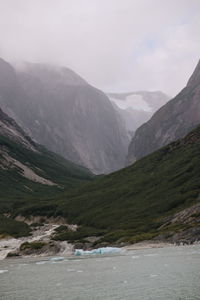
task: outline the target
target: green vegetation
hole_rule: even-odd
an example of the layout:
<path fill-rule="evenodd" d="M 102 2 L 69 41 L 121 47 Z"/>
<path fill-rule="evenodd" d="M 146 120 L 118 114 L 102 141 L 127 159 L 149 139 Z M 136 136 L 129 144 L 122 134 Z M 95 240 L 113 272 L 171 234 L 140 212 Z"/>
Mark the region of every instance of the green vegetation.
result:
<path fill-rule="evenodd" d="M 56 240 L 62 241 L 66 240 L 71 242 L 78 241 L 90 236 L 98 236 L 104 234 L 105 231 L 83 226 L 80 226 L 77 231 L 74 231 L 64 228 L 66 226 L 63 226 L 63 228 L 57 228 L 57 231 L 58 233 L 54 235 L 53 239 Z"/>
<path fill-rule="evenodd" d="M 29 198 L 33 203 L 34 199 L 38 200 L 46 198 L 50 198 L 62 193 L 67 190 L 73 188 L 82 183 L 92 180 L 93 176 L 87 169 L 78 166 L 66 160 L 58 155 L 48 151 L 41 146 L 37 146 L 37 148 L 40 152 L 30 150 L 24 147 L 20 144 L 12 141 L 4 136 L 0 136 L 0 147 L 6 147 L 13 158 L 26 165 L 33 170 L 36 174 L 57 184 L 54 186 L 50 186 L 34 182 L 24 177 L 21 173 L 19 169 L 15 168 L 4 169 L 0 167 L 0 211 L 5 212 L 8 210 L 23 206 L 25 202 L 29 201 Z"/>
<path fill-rule="evenodd" d="M 43 223 L 33 222 L 35 223 L 32 223 L 31 222 L 30 227 L 34 227 L 32 228 L 36 227 L 35 228 L 44 226 L 44 224 Z"/>
<path fill-rule="evenodd" d="M 8 218 L 2 215 L 0 215 L 0 235 L 6 235 L 13 236 L 17 238 L 23 236 L 28 236 L 30 233 L 30 229 L 28 225 L 23 222 L 21 222 L 14 220 L 10 218 Z"/>
<path fill-rule="evenodd" d="M 39 250 L 43 248 L 46 244 L 46 243 L 38 241 L 34 241 L 36 242 L 26 242 L 22 244 L 21 243 L 20 249 L 21 251 L 29 249 L 34 250 Z"/>
<path fill-rule="evenodd" d="M 66 231 L 68 231 L 68 227 L 65 225 L 59 225 L 61 226 L 57 227 L 54 231 L 58 233 L 62 233 Z"/>
<path fill-rule="evenodd" d="M 69 230 L 61 225 L 53 239 L 60 240 L 78 241 L 90 236 L 100 236 L 101 238 L 97 243 L 104 242 L 115 243 L 116 241 L 127 242 L 134 242 L 152 238 L 159 234 L 170 234 L 171 231 L 177 231 L 185 229 L 185 225 L 181 224 L 159 228 L 164 222 L 164 218 L 196 203 L 199 201 L 200 187 L 200 126 L 184 139 L 173 143 L 165 147 L 142 159 L 131 166 L 109 175 L 103 177 L 99 177 L 93 182 L 78 186 L 73 189 L 69 189 L 55 197 L 40 198 L 36 197 L 29 200 L 22 198 L 15 199 L 10 209 L 13 215 L 21 214 L 26 216 L 31 215 L 62 216 L 70 223 L 81 225 L 79 229 L 75 232 Z"/>
<path fill-rule="evenodd" d="M 9 258 L 21 256 L 17 253 L 13 252 L 9 252 L 6 257 Z"/>
<path fill-rule="evenodd" d="M 99 179 L 92 183 L 83 186 L 70 193 L 66 194 L 66 198 L 58 200 L 55 215 L 61 215 L 67 218 L 71 222 L 106 231 L 103 239 L 112 242 L 125 238 L 130 241 L 141 240 L 145 237 L 152 237 L 163 232 L 159 228 L 163 222 L 163 218 L 192 205 L 198 202 L 200 191 L 200 127 L 199 127 L 184 139 L 173 143 L 138 161 L 129 167 Z M 168 231 L 173 228 L 167 228 Z"/>
<path fill-rule="evenodd" d="M 86 169 L 78 166 L 53 153 L 38 145 L 36 147 L 38 151 L 33 151 L 26 148 L 21 144 L 13 141 L 6 137 L 0 135 L 0 147 L 6 149 L 11 156 L 13 158 L 28 166 L 30 168 L 38 175 L 52 181 L 58 185 L 50 186 L 35 182 L 28 179 L 23 176 L 19 168 L 0 168 L 0 214 L 9 213 L 13 213 L 23 206 L 29 207 L 34 203 L 38 203 L 40 214 L 44 209 L 46 215 L 46 207 L 49 211 L 49 215 L 53 214 L 56 205 L 51 206 L 49 202 L 57 196 L 62 194 L 66 191 L 84 183 L 92 180 L 94 176 Z M 28 226 L 17 223 L 11 219 L 0 217 L 0 233 L 8 234 L 14 236 L 22 236 L 28 234 Z M 48 199 L 44 204 L 41 200 Z M 8 227 L 3 224 L 7 221 Z M 2 157 L 0 153 L 0 164 Z"/>

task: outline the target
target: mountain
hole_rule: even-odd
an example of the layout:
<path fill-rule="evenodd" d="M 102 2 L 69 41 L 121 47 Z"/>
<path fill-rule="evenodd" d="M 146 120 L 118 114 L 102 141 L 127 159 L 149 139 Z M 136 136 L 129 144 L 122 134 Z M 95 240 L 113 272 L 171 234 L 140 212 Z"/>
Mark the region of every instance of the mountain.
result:
<path fill-rule="evenodd" d="M 125 159 L 128 149 L 128 139 L 126 131 L 119 119 L 108 98 L 104 93 L 90 85 L 73 71 L 67 68 L 61 68 L 38 64 L 31 64 L 27 63 L 20 69 L 15 70 L 10 64 L 1 59 L 0 62 L 0 104 L 3 110 L 19 124 L 33 140 L 73 162 L 86 167 L 96 174 L 107 173 L 119 169 L 124 166 Z"/>
<path fill-rule="evenodd" d="M 123 93 L 119 94 L 115 93 L 109 93 L 108 96 L 117 112 L 121 117 L 125 124 L 125 126 L 131 138 L 138 127 L 149 120 L 152 115 L 162 106 L 168 101 L 169 101 L 169 97 L 165 94 L 159 91 L 150 92 L 148 91 L 135 91 L 137 92 Z"/>
<path fill-rule="evenodd" d="M 172 141 L 182 137 L 195 127 L 196 125 L 200 123 L 200 62 L 199 62 L 193 74 L 189 80 L 187 86 L 173 99 L 166 104 L 155 113 L 149 121 L 138 128 L 133 139 L 129 147 L 128 162 L 129 164 L 140 158 L 156 150 Z"/>
<path fill-rule="evenodd" d="M 82 245 L 87 242 L 87 237 L 96 236 L 99 240 L 95 238 L 92 247 L 109 244 L 123 245 L 125 243 L 132 243 L 147 239 L 162 240 L 172 242 L 178 242 L 190 243 L 200 239 L 200 186 L 199 182 L 200 174 L 200 126 L 183 138 L 174 142 L 147 156 L 138 161 L 133 165 L 111 174 L 100 178 L 91 183 L 86 184 L 51 201 L 51 205 L 55 205 L 54 210 L 46 208 L 45 215 L 61 216 L 65 217 L 70 223 L 80 225 L 78 232 L 70 232 L 63 228 L 54 238 L 57 240 L 69 240 L 74 242 L 81 241 Z M 41 203 L 37 201 L 28 207 L 24 206 L 15 211 L 15 215 L 30 215 L 30 209 L 32 214 L 36 214 L 40 211 Z M 40 214 L 44 214 L 43 210 Z"/>
<path fill-rule="evenodd" d="M 0 213 L 6 212 L 15 207 L 19 207 L 25 203 L 34 203 L 35 199 L 40 199 L 57 195 L 66 190 L 70 189 L 93 179 L 93 175 L 86 169 L 75 165 L 56 154 L 49 151 L 32 141 L 17 124 L 14 120 L 9 117 L 0 109 Z"/>

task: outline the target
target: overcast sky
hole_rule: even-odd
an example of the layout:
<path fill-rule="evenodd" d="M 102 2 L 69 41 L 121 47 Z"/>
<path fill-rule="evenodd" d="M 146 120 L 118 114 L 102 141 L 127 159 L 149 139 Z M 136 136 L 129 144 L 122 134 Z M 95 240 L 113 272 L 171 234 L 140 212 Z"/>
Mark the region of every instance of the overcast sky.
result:
<path fill-rule="evenodd" d="M 0 57 L 10 61 L 26 61 L 50 63 L 69 67 L 78 73 L 93 85 L 105 91 L 121 92 L 139 90 L 161 90 L 172 96 L 181 90 L 186 83 L 200 57 L 200 0 L 0 0 Z"/>

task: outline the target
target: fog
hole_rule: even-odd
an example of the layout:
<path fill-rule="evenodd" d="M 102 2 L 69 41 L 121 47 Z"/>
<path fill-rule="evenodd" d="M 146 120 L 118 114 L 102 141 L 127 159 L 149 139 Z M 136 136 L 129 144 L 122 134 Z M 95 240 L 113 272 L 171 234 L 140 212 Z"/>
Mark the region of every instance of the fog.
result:
<path fill-rule="evenodd" d="M 47 63 L 69 67 L 78 73 L 93 85 L 107 92 L 121 92 L 139 90 L 161 90 L 172 96 L 176 94 L 186 83 L 200 57 L 200 0 L 67 0 L 0 0 L 0 57 L 14 63 L 24 61 Z"/>

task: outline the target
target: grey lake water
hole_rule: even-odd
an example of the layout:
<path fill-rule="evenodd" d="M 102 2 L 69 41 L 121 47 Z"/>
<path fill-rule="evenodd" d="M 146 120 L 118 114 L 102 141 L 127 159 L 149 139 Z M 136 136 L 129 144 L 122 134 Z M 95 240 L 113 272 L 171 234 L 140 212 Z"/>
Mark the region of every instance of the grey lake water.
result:
<path fill-rule="evenodd" d="M 40 258 L 8 259 L 0 262 L 0 300 L 50 300 L 109 299 L 162 300 L 190 300 L 200 299 L 200 245 L 193 246 L 186 246 L 172 247 L 157 249 L 147 249 L 131 251 L 127 251 L 119 255 L 108 256 L 72 257 L 67 257 L 62 261 L 53 261 L 48 258 Z"/>

